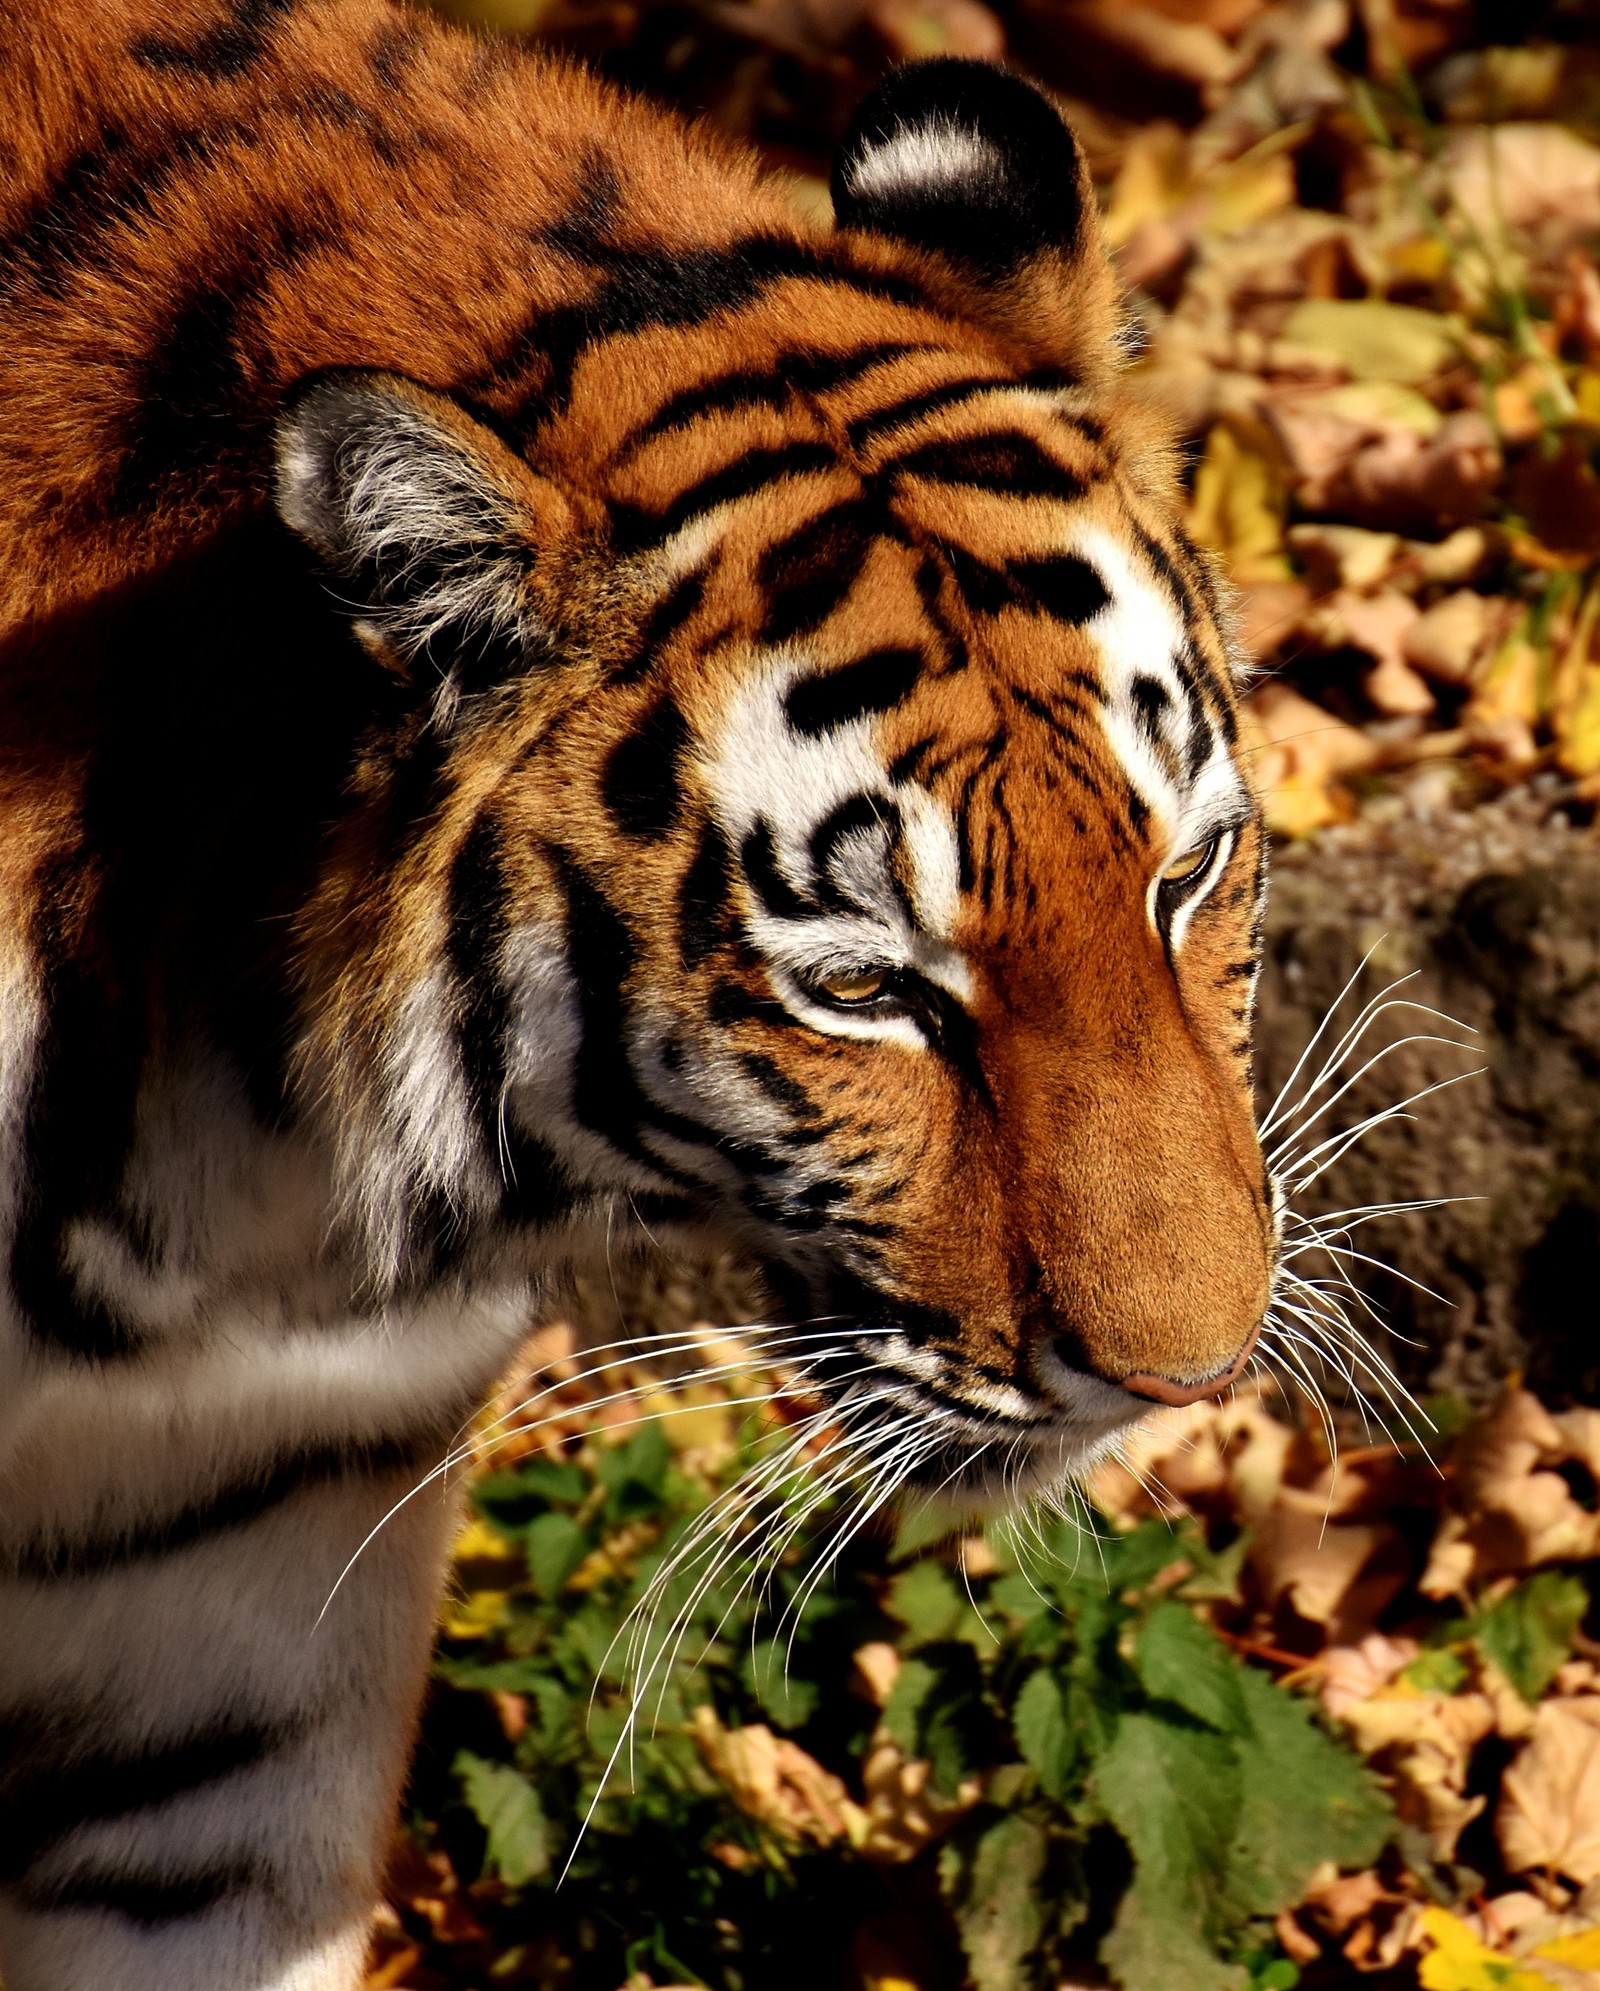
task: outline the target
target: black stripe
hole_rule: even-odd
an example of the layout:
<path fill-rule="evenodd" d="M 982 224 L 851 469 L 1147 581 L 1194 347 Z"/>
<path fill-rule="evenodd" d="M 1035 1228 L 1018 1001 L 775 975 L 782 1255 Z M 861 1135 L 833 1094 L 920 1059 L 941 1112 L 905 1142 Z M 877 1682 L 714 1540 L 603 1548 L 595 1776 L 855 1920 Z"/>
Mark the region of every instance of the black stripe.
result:
<path fill-rule="evenodd" d="M 744 411 L 756 407 L 783 408 L 794 394 L 822 395 L 874 369 L 922 348 L 903 342 L 891 342 L 833 353 L 798 349 L 780 355 L 770 368 L 738 370 L 721 375 L 672 396 L 655 414 L 631 432 L 616 454 L 623 458 L 654 437 L 688 428 L 706 415 Z"/>
<path fill-rule="evenodd" d="M 0 1882 L 15 1882 L 51 1847 L 77 1828 L 164 1804 L 248 1767 L 295 1740 L 301 1728 L 225 1719 L 180 1740 L 137 1748 L 86 1751 L 79 1740 L 85 1721 L 66 1722 L 59 1706 L 12 1710 L 0 1724 Z"/>
<path fill-rule="evenodd" d="M 1014 383 L 990 377 L 957 380 L 927 389 L 858 417 L 848 424 L 847 433 L 853 447 L 860 449 L 882 436 L 909 425 L 926 415 L 1010 387 Z"/>
<path fill-rule="evenodd" d="M 690 1186 L 690 1178 L 655 1154 L 640 1138 L 645 1127 L 655 1128 L 688 1145 L 717 1147 L 720 1139 L 714 1129 L 660 1107 L 645 1094 L 636 1077 L 628 1049 L 631 1032 L 627 985 L 636 963 L 635 943 L 622 916 L 569 853 L 552 853 L 566 895 L 569 955 L 579 992 L 582 1034 L 573 1074 L 573 1109 L 579 1120 L 621 1152 L 680 1185 Z"/>
<path fill-rule="evenodd" d="M 1110 595 L 1102 577 L 1094 566 L 1077 555 L 1063 554 L 1054 556 L 1011 560 L 1006 568 L 1010 579 L 1055 619 L 1077 626 L 1087 622 L 1109 603 Z"/>
<path fill-rule="evenodd" d="M 311 205 L 261 214 L 231 244 L 212 245 L 202 271 L 171 300 L 166 321 L 134 383 L 133 403 L 121 426 L 115 472 L 106 500 L 113 515 L 148 512 L 172 486 L 205 482 L 210 503 L 220 505 L 228 492 L 255 495 L 278 411 L 276 397 L 264 388 L 244 359 L 250 315 L 269 292 L 310 255 L 338 244 L 340 224 Z"/>
<path fill-rule="evenodd" d="M 654 841 L 663 838 L 676 825 L 683 807 L 683 762 L 690 743 L 689 727 L 675 700 L 664 696 L 647 711 L 630 734 L 611 751 L 602 773 L 601 790 L 604 803 L 625 834 L 636 839 Z"/>
<path fill-rule="evenodd" d="M 901 276 L 855 267 L 837 246 L 805 244 L 778 237 L 752 236 L 723 248 L 687 252 L 611 251 L 604 256 L 604 277 L 591 298 L 535 316 L 515 337 L 500 357 L 466 391 L 483 394 L 536 370 L 537 380 L 518 425 L 520 439 L 567 406 L 577 364 L 590 349 L 608 340 L 660 327 L 689 327 L 750 305 L 783 280 L 815 279 L 830 287 L 905 304 L 921 302 L 917 286 Z"/>
<path fill-rule="evenodd" d="M 696 568 L 682 575 L 655 604 L 641 630 L 632 653 L 615 673 L 620 682 L 635 682 L 645 676 L 666 644 L 696 613 L 703 600 L 707 583 L 705 568 Z"/>
<path fill-rule="evenodd" d="M 778 866 L 774 833 L 770 823 L 764 819 L 746 834 L 740 849 L 740 860 L 746 879 L 766 910 L 776 918 L 793 920 L 816 917 L 818 905 L 797 892 Z"/>
<path fill-rule="evenodd" d="M 0 296 L 8 295 L 28 279 L 53 298 L 66 294 L 73 273 L 82 267 L 104 267 L 111 259 L 110 241 L 120 230 L 139 227 L 175 179 L 186 178 L 213 162 L 229 146 L 250 141 L 252 128 L 236 119 L 221 118 L 175 132 L 156 147 L 137 148 L 120 128 L 108 124 L 96 145 L 73 154 L 18 228 L 0 243 Z"/>
<path fill-rule="evenodd" d="M 476 1395 L 467 1403 L 449 1407 L 424 1431 L 363 1442 L 332 1443 L 304 1450 L 290 1458 L 264 1463 L 205 1497 L 159 1520 L 125 1524 L 115 1531 L 82 1537 L 36 1541 L 9 1553 L 0 1548 L 0 1566 L 21 1579 L 45 1582 L 91 1578 L 132 1563 L 156 1560 L 254 1523 L 302 1491 L 342 1479 L 418 1470 L 447 1447 L 450 1434 L 477 1406 Z"/>
<path fill-rule="evenodd" d="M 517 1128 L 504 1108 L 512 1005 L 502 968 L 505 942 L 514 925 L 514 907 L 501 853 L 499 829 L 488 807 L 475 818 L 451 865 L 448 896 L 447 956 L 457 979 L 462 1008 L 459 1037 L 463 1070 L 483 1152 L 501 1179 L 501 1218 L 521 1226 L 553 1222 L 570 1212 L 574 1191 L 565 1170 L 545 1143 Z M 457 1244 L 450 1212 L 440 1212 L 445 1228 L 434 1237 L 435 1258 Z"/>
<path fill-rule="evenodd" d="M 900 819 L 897 805 L 880 797 L 857 793 L 840 803 L 813 828 L 808 847 L 819 899 L 837 911 L 856 911 L 861 909 L 841 891 L 831 872 L 841 845 L 851 837 L 864 833 L 882 832 L 891 845 L 900 833 Z M 903 889 L 890 871 L 888 875 L 897 893 L 903 897 Z"/>
<path fill-rule="evenodd" d="M 725 836 L 716 824 L 708 822 L 703 828 L 696 853 L 679 887 L 679 935 L 681 960 L 686 971 L 699 967 L 709 956 L 736 937 L 737 922 L 732 903 L 733 858 Z"/>
<path fill-rule="evenodd" d="M 910 475 L 931 481 L 991 490 L 1002 496 L 1045 497 L 1068 503 L 1082 497 L 1085 487 L 1081 479 L 1047 454 L 1034 438 L 1017 430 L 987 432 L 954 440 L 930 442 L 895 459 L 887 468 L 899 475 Z"/>
<path fill-rule="evenodd" d="M 261 58 L 280 20 L 292 12 L 297 0 L 233 0 L 228 20 L 187 43 L 160 36 L 140 36 L 129 47 L 135 59 L 153 69 L 186 71 L 219 83 L 241 76 Z"/>
<path fill-rule="evenodd" d="M 270 1872 L 254 1860 L 239 1859 L 216 1862 L 182 1876 L 157 1874 L 119 1875 L 72 1874 L 54 1882 L 25 1885 L 20 1894 L 28 1908 L 40 1913 L 93 1910 L 117 1914 L 140 1925 L 153 1927 L 194 1916 L 234 1895 L 272 1887 Z"/>
<path fill-rule="evenodd" d="M 836 609 L 858 580 L 870 551 L 874 530 L 881 522 L 874 507 L 857 500 L 822 511 L 791 535 L 768 548 L 759 562 L 757 580 L 768 601 L 762 636 L 768 643 L 782 643 L 816 628 Z"/>
<path fill-rule="evenodd" d="M 917 650 L 888 648 L 870 653 L 832 671 L 802 678 L 791 686 L 783 699 L 788 722 L 802 735 L 815 737 L 874 714 L 884 713 L 899 705 L 916 685 L 925 661 Z"/>
<path fill-rule="evenodd" d="M 617 505 L 612 506 L 612 534 L 620 552 L 634 553 L 666 540 L 692 520 L 724 505 L 747 497 L 793 476 L 822 473 L 837 466 L 837 457 L 828 445 L 811 442 L 792 442 L 774 448 L 748 452 L 682 491 L 664 510 L 652 514 Z"/>

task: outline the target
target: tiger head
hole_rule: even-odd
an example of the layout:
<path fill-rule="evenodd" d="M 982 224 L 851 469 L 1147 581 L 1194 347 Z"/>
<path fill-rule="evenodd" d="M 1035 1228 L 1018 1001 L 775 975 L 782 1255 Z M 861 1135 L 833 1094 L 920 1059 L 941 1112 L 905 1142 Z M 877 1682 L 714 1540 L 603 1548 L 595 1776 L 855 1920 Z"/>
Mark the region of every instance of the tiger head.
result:
<path fill-rule="evenodd" d="M 1165 440 L 1118 386 L 1114 303 L 1081 154 L 1052 107 L 1022 82 L 979 64 L 936 61 L 896 73 L 861 110 L 834 172 L 835 235 L 747 238 L 676 274 L 689 304 L 616 313 L 538 375 L 452 398 L 390 375 L 326 374 L 299 389 L 279 430 L 278 509 L 317 553 L 397 687 L 302 943 L 310 1001 L 306 1080 L 333 1117 L 354 1209 L 390 1279 L 517 1235 L 707 1223 L 757 1257 L 815 1386 L 899 1420 L 921 1483 L 984 1491 L 1059 1477 L 1144 1410 L 1215 1394 L 1242 1371 L 1269 1300 L 1276 1248 L 1275 1195 L 1253 1131 L 1250 1049 L 1264 866 L 1263 829 L 1239 753 L 1226 621 L 1209 567 L 1183 535 Z M 585 220 L 598 268 L 637 282 L 640 264 L 601 176 Z"/>

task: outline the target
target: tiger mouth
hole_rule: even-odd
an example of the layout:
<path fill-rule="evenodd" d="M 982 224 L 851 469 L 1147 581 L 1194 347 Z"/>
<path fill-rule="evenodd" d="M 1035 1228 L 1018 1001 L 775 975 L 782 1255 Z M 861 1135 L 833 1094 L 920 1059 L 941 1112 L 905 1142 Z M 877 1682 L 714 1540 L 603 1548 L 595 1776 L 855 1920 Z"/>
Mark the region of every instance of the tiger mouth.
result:
<path fill-rule="evenodd" d="M 1119 1433 L 1148 1413 L 1152 1405 L 1114 1383 L 1074 1370 L 1069 1387 L 1055 1395 L 1026 1391 L 1014 1381 L 974 1370 L 915 1342 L 894 1326 L 857 1321 L 842 1327 L 837 1340 L 774 1395 L 774 1406 L 785 1423 L 797 1427 L 808 1420 L 827 1449 L 841 1448 L 878 1462 L 900 1491 L 980 1506 L 1012 1500 L 1038 1486 L 1060 1482 L 1086 1469 L 1113 1445 Z"/>

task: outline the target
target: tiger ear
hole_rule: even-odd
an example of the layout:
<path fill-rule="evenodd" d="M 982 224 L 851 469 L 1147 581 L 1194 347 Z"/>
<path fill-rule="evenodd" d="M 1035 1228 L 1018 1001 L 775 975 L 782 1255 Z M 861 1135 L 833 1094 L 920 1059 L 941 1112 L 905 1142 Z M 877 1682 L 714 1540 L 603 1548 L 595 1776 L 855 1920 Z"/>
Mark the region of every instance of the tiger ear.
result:
<path fill-rule="evenodd" d="M 1003 68 L 971 59 L 941 58 L 900 65 L 861 104 L 834 163 L 831 192 L 838 226 L 884 235 L 944 258 L 974 293 L 974 314 L 996 322 L 1035 354 L 1036 363 L 1089 379 L 1108 370 L 1116 354 L 1117 294 L 1101 241 L 1096 204 L 1086 161 L 1072 130 L 1042 93 Z"/>
<path fill-rule="evenodd" d="M 296 391 L 278 418 L 274 498 L 282 520 L 315 550 L 356 612 L 358 631 L 408 673 L 433 682 L 436 718 L 447 724 L 464 698 L 518 672 L 552 648 L 531 594 L 539 554 L 571 531 L 572 512 L 561 494 L 455 403 L 397 375 L 348 370 L 315 376 Z"/>

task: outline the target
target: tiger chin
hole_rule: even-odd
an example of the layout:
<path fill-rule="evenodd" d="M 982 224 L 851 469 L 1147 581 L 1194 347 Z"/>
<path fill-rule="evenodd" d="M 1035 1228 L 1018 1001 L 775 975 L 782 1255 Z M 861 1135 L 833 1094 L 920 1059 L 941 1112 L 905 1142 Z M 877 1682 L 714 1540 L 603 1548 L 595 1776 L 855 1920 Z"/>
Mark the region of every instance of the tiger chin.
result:
<path fill-rule="evenodd" d="M 709 1230 L 763 1267 L 787 1350 L 853 1443 L 895 1443 L 908 1480 L 976 1501 L 1059 1481 L 1145 1411 L 1220 1391 L 1247 1363 L 1274 1277 L 1278 1216 L 1252 1123 L 1249 1064 L 1265 841 L 1239 748 L 1225 611 L 1207 561 L 1184 537 L 1167 439 L 1119 382 L 1118 309 L 1080 150 L 1050 104 L 1002 69 L 944 60 L 896 70 L 862 106 L 834 167 L 835 227 L 807 226 L 747 156 L 556 61 L 471 39 L 379 0 L 45 0 L 0 16 L 0 1223 L 0 1972 L 9 1991 L 345 1991 L 356 1983 L 424 1673 L 453 1507 L 408 1494 L 494 1387 L 558 1268 L 588 1240 Z"/>

